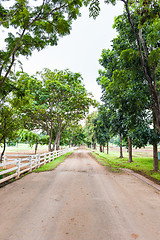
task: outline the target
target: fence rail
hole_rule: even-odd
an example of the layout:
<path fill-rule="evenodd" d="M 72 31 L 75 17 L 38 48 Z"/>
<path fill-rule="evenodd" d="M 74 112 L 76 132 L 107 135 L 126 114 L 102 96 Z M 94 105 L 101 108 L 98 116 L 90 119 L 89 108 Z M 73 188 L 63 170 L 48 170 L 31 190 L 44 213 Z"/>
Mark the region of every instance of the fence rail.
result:
<path fill-rule="evenodd" d="M 1 168 L 0 175 L 0 184 L 5 182 L 15 177 L 15 178 L 19 179 L 20 175 L 26 172 L 32 172 L 32 170 L 38 168 L 43 165 L 49 162 L 54 160 L 54 159 L 67 153 L 73 150 L 73 148 L 65 148 L 67 149 L 63 149 L 56 151 L 40 154 L 33 155 L 5 154 L 0 165 L 0 170 Z M 9 164 L 11 167 L 8 168 Z"/>

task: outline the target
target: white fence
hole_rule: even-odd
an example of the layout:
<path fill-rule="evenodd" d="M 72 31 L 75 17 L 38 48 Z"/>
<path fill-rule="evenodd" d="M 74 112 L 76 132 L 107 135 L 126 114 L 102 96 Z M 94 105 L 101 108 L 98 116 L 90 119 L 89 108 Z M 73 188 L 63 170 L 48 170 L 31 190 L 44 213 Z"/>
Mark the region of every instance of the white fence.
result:
<path fill-rule="evenodd" d="M 5 154 L 2 161 L 2 162 L 0 165 L 0 169 L 4 169 L 1 171 L 0 172 L 0 184 L 9 180 L 15 177 L 15 178 L 19 178 L 21 174 L 22 174 L 29 171 L 30 172 L 32 172 L 33 169 L 38 168 L 48 162 L 52 161 L 56 158 L 65 154 L 73 150 L 73 148 L 66 148 L 68 149 L 63 149 L 56 151 L 46 153 L 42 154 L 30 155 L 25 155 Z M 12 167 L 7 167 L 10 165 Z"/>

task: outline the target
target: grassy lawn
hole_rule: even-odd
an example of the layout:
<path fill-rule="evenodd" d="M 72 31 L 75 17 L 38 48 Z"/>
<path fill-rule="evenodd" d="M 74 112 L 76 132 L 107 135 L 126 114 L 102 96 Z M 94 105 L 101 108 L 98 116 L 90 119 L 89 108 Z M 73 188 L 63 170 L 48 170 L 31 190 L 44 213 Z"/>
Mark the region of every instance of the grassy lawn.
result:
<path fill-rule="evenodd" d="M 136 157 L 138 156 L 133 157 L 133 162 L 131 163 L 128 162 L 128 158 L 127 154 L 124 154 L 124 158 L 119 158 L 119 153 L 117 152 L 110 152 L 110 154 L 102 153 L 98 151 L 95 151 L 91 154 L 102 164 L 108 166 L 114 171 L 118 171 L 121 168 L 127 168 L 139 173 L 151 179 L 157 181 L 155 182 L 160 183 L 160 172 L 157 172 L 153 171 L 153 158 L 151 157 Z"/>
<path fill-rule="evenodd" d="M 34 170 L 33 172 L 39 172 L 50 171 L 54 169 L 68 157 L 73 151 L 72 151 L 68 153 L 66 153 L 66 154 L 55 159 L 55 160 L 48 163 L 44 165 L 39 168 Z"/>
<path fill-rule="evenodd" d="M 31 148 L 29 144 L 18 143 L 20 144 L 18 144 L 15 146 L 7 146 L 6 149 L 6 153 L 9 152 L 23 152 L 32 151 L 34 154 L 34 148 L 36 147 L 32 146 Z M 38 150 L 44 151 L 48 151 L 48 146 L 46 145 L 38 145 Z M 1 153 L 3 149 L 0 147 L 0 151 Z"/>

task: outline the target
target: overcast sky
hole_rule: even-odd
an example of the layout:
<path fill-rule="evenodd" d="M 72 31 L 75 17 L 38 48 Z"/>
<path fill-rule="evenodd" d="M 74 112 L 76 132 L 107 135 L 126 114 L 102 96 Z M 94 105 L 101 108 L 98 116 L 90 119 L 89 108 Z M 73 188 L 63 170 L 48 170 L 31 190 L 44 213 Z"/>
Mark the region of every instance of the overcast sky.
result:
<path fill-rule="evenodd" d="M 99 15 L 96 20 L 89 18 L 89 12 L 87 8 L 82 8 L 82 16 L 73 22 L 71 34 L 60 39 L 57 46 L 52 47 L 48 47 L 40 52 L 34 51 L 32 56 L 27 60 L 25 58 L 21 58 L 23 65 L 23 70 L 30 74 L 34 74 L 44 68 L 49 68 L 52 70 L 57 69 L 62 70 L 67 68 L 73 72 L 77 72 L 81 73 L 84 80 L 84 83 L 88 91 L 93 93 L 95 99 L 99 101 L 101 94 L 100 86 L 97 85 L 96 80 L 98 76 L 98 71 L 101 67 L 98 62 L 103 48 L 110 48 L 111 44 L 111 40 L 116 36 L 116 31 L 112 27 L 114 21 L 114 17 L 120 15 L 123 10 L 123 5 L 120 1 L 116 6 L 109 5 L 102 3 L 101 6 L 101 11 Z"/>

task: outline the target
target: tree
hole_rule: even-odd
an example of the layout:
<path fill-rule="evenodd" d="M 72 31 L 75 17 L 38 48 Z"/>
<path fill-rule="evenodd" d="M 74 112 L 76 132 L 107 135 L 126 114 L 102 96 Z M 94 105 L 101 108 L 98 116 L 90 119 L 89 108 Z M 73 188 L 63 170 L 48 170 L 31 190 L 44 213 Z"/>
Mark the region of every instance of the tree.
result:
<path fill-rule="evenodd" d="M 112 134 L 112 136 L 114 136 L 118 134 L 119 136 L 119 140 L 120 154 L 120 158 L 123 158 L 123 152 L 122 145 L 122 141 L 126 131 L 125 120 L 122 109 L 116 109 L 116 110 L 112 108 L 109 109 L 110 113 L 110 123 L 111 127 L 110 127 L 111 129 L 110 130 Z"/>
<path fill-rule="evenodd" d="M 0 161 L 2 161 L 2 158 L 4 154 L 6 147 L 6 143 L 16 139 L 18 135 L 18 131 L 20 127 L 20 123 L 18 117 L 15 112 L 11 107 L 7 106 L 2 106 L 4 107 L 0 109 L 0 144 L 3 144 L 3 149 L 0 157 Z"/>
<path fill-rule="evenodd" d="M 49 45 L 57 45 L 58 39 L 59 37 L 64 36 L 70 33 L 72 21 L 81 15 L 79 10 L 83 4 L 86 5 L 91 1 L 81 0 L 72 0 L 68 1 L 64 0 L 44 0 L 39 3 L 38 1 L 32 1 L 32 3 L 28 0 L 19 0 L 13 1 L 3 0 L 0 4 L 0 22 L 1 30 L 8 34 L 8 37 L 4 37 L 4 45 L 6 42 L 6 46 L 1 48 L 0 53 L 0 88 L 9 76 L 11 72 L 12 68 L 16 61 L 18 57 L 22 55 L 27 57 L 32 55 L 33 50 L 37 49 L 39 51 L 43 49 Z"/>
<path fill-rule="evenodd" d="M 95 112 L 97 111 L 93 112 L 89 114 L 88 115 L 85 120 L 84 130 L 85 136 L 85 145 L 86 143 L 88 147 L 92 147 L 92 145 L 95 150 L 96 148 L 96 144 L 97 142 L 95 133 L 94 128 L 94 120 L 97 116 L 97 112 Z"/>
<path fill-rule="evenodd" d="M 137 53 L 136 48 L 135 42 L 132 35 L 132 29 L 124 19 L 126 19 L 125 14 L 116 18 L 115 26 L 119 33 L 118 37 L 113 40 L 113 46 L 112 50 L 103 50 L 101 56 L 100 63 L 105 69 L 105 71 L 100 71 L 100 76 L 97 80 L 99 84 L 101 84 L 103 90 L 103 94 L 102 99 L 110 110 L 112 116 L 111 119 L 112 123 L 111 127 L 114 134 L 118 134 L 123 135 L 123 139 L 128 139 L 129 147 L 128 146 L 129 154 L 129 161 L 132 162 L 132 140 L 131 138 L 137 126 L 137 119 L 141 119 L 144 124 L 146 120 L 145 116 L 148 114 L 148 110 L 150 107 L 150 98 L 147 84 L 146 83 L 143 72 L 139 66 L 139 57 Z M 150 123 L 147 123 L 149 127 Z M 119 155 L 122 156 L 122 153 Z"/>
<path fill-rule="evenodd" d="M 18 73 L 17 78 L 17 86 L 19 86 L 20 90 L 24 92 L 25 97 L 24 100 L 24 104 L 23 105 L 21 99 L 16 97 L 13 99 L 13 103 L 19 106 L 19 110 L 24 120 L 24 125 L 26 129 L 33 130 L 40 129 L 44 132 L 49 136 L 49 152 L 56 147 L 58 150 L 59 148 L 62 133 L 66 127 L 71 127 L 76 124 L 79 120 L 83 119 L 85 115 L 88 111 L 90 105 L 95 105 L 95 102 L 90 94 L 88 94 L 82 82 L 82 76 L 78 73 L 73 73 L 68 70 L 60 71 L 58 70 L 52 71 L 48 69 L 44 69 L 43 71 L 38 74 L 39 79 L 32 77 L 27 74 L 23 73 Z M 52 149 L 52 144 L 54 138 L 53 148 Z"/>
<path fill-rule="evenodd" d="M 30 131 L 26 129 L 23 129 L 19 131 L 19 141 L 22 142 L 28 143 L 32 148 L 34 144 L 35 146 L 35 154 L 37 153 L 38 145 L 39 144 L 48 144 L 49 137 L 48 135 L 38 134 L 34 132 Z"/>
<path fill-rule="evenodd" d="M 101 128 L 103 125 L 105 137 L 105 141 L 107 144 L 107 154 L 109 154 L 109 141 L 111 137 L 111 117 L 109 109 L 108 109 L 104 103 L 103 105 L 101 104 L 98 109 L 98 118 L 100 121 L 102 125 L 101 124 Z"/>
<path fill-rule="evenodd" d="M 68 70 L 60 71 L 56 70 L 53 72 L 48 69 L 46 69 L 41 73 L 41 77 L 44 84 L 44 88 L 42 90 L 42 94 L 40 95 L 42 103 L 47 105 L 47 108 L 52 116 L 50 119 L 50 129 L 54 128 L 55 135 L 55 139 L 53 147 L 54 149 L 55 145 L 59 148 L 60 141 L 61 135 L 63 131 L 66 127 L 71 125 L 76 122 L 84 118 L 85 115 L 88 111 L 90 106 L 95 104 L 95 101 L 93 101 L 91 95 L 88 94 L 82 82 L 82 76 L 78 73 L 73 73 Z"/>
<path fill-rule="evenodd" d="M 160 56 L 159 39 L 160 41 L 159 35 L 155 34 L 154 31 L 155 29 L 159 29 L 160 25 L 160 19 L 159 21 L 160 13 L 160 5 L 159 1 L 155 0 L 148 1 L 144 0 L 134 1 L 125 0 L 121 0 L 124 4 L 125 11 L 128 21 L 132 30 L 132 35 L 135 40 L 140 59 L 141 67 L 143 70 L 144 76 L 148 84 L 149 89 L 152 102 L 152 109 L 155 121 L 155 125 L 160 133 L 160 115 L 159 94 L 159 82 Z M 115 0 L 105 0 L 105 3 L 111 3 L 115 5 L 117 1 Z M 150 31 L 149 36 L 146 36 L 146 31 L 147 27 Z M 150 36 L 154 36 L 154 40 L 151 40 Z M 91 12 L 94 12 L 93 9 L 90 9 Z M 99 2 L 98 0 L 95 2 Z"/>
<path fill-rule="evenodd" d="M 109 132 L 110 127 L 110 123 L 109 118 L 108 118 L 106 109 L 104 105 L 101 105 L 98 110 L 98 114 L 96 118 L 94 119 L 93 119 L 95 135 L 96 139 L 98 144 L 100 144 L 100 149 L 101 153 L 103 151 L 104 153 L 104 148 L 107 142 L 107 153 L 108 155 L 109 151 L 108 143 L 110 139 L 110 130 Z"/>
<path fill-rule="evenodd" d="M 80 146 L 84 143 L 85 137 L 84 131 L 82 125 L 77 125 L 73 132 L 72 139 L 72 145 L 75 146 Z"/>
<path fill-rule="evenodd" d="M 68 147 L 75 146 L 79 146 L 83 144 L 84 143 L 84 139 L 85 137 L 83 128 L 81 124 L 76 122 L 76 123 L 71 126 L 72 125 L 70 125 L 64 129 L 64 131 L 62 132 L 60 144 L 61 146 L 68 145 L 70 146 Z"/>

